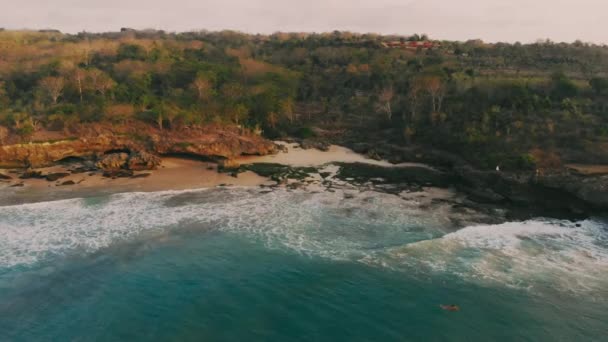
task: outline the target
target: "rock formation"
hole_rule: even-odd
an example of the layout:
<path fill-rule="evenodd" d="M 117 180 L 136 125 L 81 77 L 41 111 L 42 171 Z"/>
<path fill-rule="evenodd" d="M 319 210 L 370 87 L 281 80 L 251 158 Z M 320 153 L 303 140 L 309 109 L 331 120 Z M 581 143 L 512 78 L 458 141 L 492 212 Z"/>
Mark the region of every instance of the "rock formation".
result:
<path fill-rule="evenodd" d="M 65 139 L 49 142 L 11 143 L 0 146 L 0 167 L 8 168 L 39 167 L 49 166 L 69 158 L 80 158 L 98 161 L 101 169 L 118 168 L 128 168 L 134 170 L 155 169 L 159 164 L 158 155 L 181 155 L 213 160 L 230 160 L 242 155 L 264 155 L 276 152 L 276 147 L 272 142 L 253 134 L 240 134 L 239 129 L 227 127 L 207 127 L 203 128 L 160 131 L 144 124 L 134 124 L 127 126 L 89 125 L 83 127 L 73 135 L 66 135 Z M 117 157 L 114 152 L 120 153 Z"/>

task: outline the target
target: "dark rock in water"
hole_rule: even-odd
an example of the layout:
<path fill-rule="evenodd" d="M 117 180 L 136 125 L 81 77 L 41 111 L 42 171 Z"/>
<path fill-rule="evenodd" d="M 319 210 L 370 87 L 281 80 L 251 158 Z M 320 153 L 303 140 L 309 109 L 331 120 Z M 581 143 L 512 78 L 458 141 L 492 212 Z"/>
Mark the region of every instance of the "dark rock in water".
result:
<path fill-rule="evenodd" d="M 46 180 L 49 181 L 56 181 L 59 179 L 64 178 L 70 175 L 70 173 L 51 173 L 46 175 Z"/>
<path fill-rule="evenodd" d="M 559 172 L 547 173 L 543 175 L 534 177 L 534 182 L 548 188 L 561 190 L 574 196 L 577 198 L 590 204 L 594 207 L 603 210 L 608 210 L 608 176 L 585 176 L 566 171 Z"/>
<path fill-rule="evenodd" d="M 337 175 L 339 179 L 347 181 L 351 179 L 358 183 L 365 183 L 374 178 L 374 183 L 396 184 L 403 183 L 423 184 L 441 187 L 445 187 L 449 186 L 452 180 L 450 175 L 434 169 L 422 167 L 385 167 L 361 163 L 339 163 L 340 169 Z"/>
<path fill-rule="evenodd" d="M 367 150 L 366 156 L 371 159 L 376 160 L 382 160 L 382 158 L 377 151 L 373 150 L 369 150 L 368 152 Z"/>
<path fill-rule="evenodd" d="M 470 199 L 477 202 L 486 203 L 498 203 L 504 201 L 505 197 L 495 192 L 488 188 L 473 188 L 457 187 L 462 191 L 468 194 Z"/>
<path fill-rule="evenodd" d="M 354 152 L 361 154 L 365 154 L 370 150 L 371 146 L 370 144 L 364 143 L 356 143 L 351 146 L 351 147 Z"/>
<path fill-rule="evenodd" d="M 303 187 L 303 184 L 298 182 L 294 182 L 294 183 L 287 184 L 286 188 L 293 190 L 298 189 Z"/>
<path fill-rule="evenodd" d="M 319 171 L 313 167 L 295 167 L 274 163 L 255 163 L 251 164 L 243 165 L 239 167 L 238 172 L 251 171 L 263 177 L 267 177 L 278 183 L 285 183 L 288 179 L 303 180 L 311 174 Z"/>
<path fill-rule="evenodd" d="M 593 186 L 585 187 L 585 180 L 568 174 L 536 175 L 532 172 L 524 173 L 516 173 L 476 170 L 468 166 L 454 168 L 455 175 L 458 179 L 455 185 L 458 189 L 468 194 L 472 200 L 484 203 L 495 203 L 500 202 L 509 206 L 511 211 L 516 212 L 528 213 L 533 216 L 544 216 L 570 218 L 579 218 L 598 209 L 605 210 L 608 206 L 608 196 L 597 181 L 593 181 Z M 586 197 L 583 192 L 588 189 L 597 197 Z M 498 201 L 501 195 L 505 200 Z"/>
<path fill-rule="evenodd" d="M 160 158 L 147 152 L 139 151 L 137 152 L 132 152 L 129 156 L 126 165 L 128 169 L 136 171 L 149 170 L 153 170 L 160 166 L 161 162 Z"/>
<path fill-rule="evenodd" d="M 278 151 L 280 152 L 287 153 L 288 151 L 288 150 L 287 146 L 279 144 L 277 144 L 275 145 Z"/>
<path fill-rule="evenodd" d="M 103 177 L 110 178 L 125 178 L 132 177 L 135 173 L 131 170 L 127 170 L 122 169 L 118 170 L 107 170 L 103 172 Z"/>
<path fill-rule="evenodd" d="M 303 149 L 313 149 L 311 148 L 317 149 L 321 151 L 329 151 L 330 144 L 326 142 L 322 141 L 312 140 L 303 140 L 300 144 Z"/>
<path fill-rule="evenodd" d="M 74 185 L 77 183 L 73 182 L 75 181 L 69 180 L 67 181 L 66 181 L 58 185 L 59 186 L 65 186 Z"/>
<path fill-rule="evenodd" d="M 19 183 L 9 186 L 12 187 L 24 187 L 25 184 L 22 182 L 20 183 Z"/>
<path fill-rule="evenodd" d="M 146 178 L 150 176 L 152 174 L 150 173 L 140 173 L 142 174 L 137 174 L 132 176 L 131 178 L 135 179 L 140 178 Z"/>
<path fill-rule="evenodd" d="M 29 170 L 25 172 L 18 178 L 23 179 L 42 179 L 46 177 L 39 171 Z"/>
<path fill-rule="evenodd" d="M 330 172 L 322 172 L 320 173 L 319 173 L 322 178 L 324 179 L 332 175 L 331 174 Z"/>
<path fill-rule="evenodd" d="M 0 180 L 11 180 L 13 177 L 0 173 Z"/>

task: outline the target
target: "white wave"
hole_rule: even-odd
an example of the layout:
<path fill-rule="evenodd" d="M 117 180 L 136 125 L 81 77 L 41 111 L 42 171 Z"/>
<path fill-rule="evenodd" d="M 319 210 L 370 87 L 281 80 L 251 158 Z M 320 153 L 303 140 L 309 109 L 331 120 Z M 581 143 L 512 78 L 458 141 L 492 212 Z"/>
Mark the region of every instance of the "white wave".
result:
<path fill-rule="evenodd" d="M 513 222 L 497 225 L 474 226 L 465 228 L 437 239 L 420 242 L 393 250 L 391 257 L 393 262 L 406 264 L 415 267 L 422 267 L 439 272 L 448 272 L 474 281 L 495 283 L 540 291 L 547 289 L 576 292 L 593 291 L 604 291 L 608 283 L 608 235 L 605 224 L 597 221 L 587 220 L 576 224 L 553 220 L 534 220 L 523 222 Z"/>
<path fill-rule="evenodd" d="M 446 235 L 446 228 L 451 226 L 449 209 L 441 206 L 421 209 L 415 199 L 403 200 L 396 196 L 371 192 L 344 191 L 312 193 L 305 191 L 276 190 L 268 193 L 253 188 L 230 188 L 149 193 L 128 193 L 93 199 L 78 199 L 0 207 L 0 268 L 31 264 L 57 256 L 83 252 L 90 253 L 119 242 L 137 238 L 146 232 L 170 232 L 181 227 L 204 227 L 244 235 L 273 249 L 285 249 L 312 256 L 352 261 L 409 272 L 437 272 L 455 275 L 470 281 L 541 290 L 552 288 L 562 291 L 605 291 L 608 287 L 608 234 L 603 222 L 590 220 L 574 224 L 561 221 L 540 220 L 468 227 Z"/>
<path fill-rule="evenodd" d="M 289 248 L 305 254 L 318 255 L 336 258 L 349 259 L 361 257 L 377 245 L 401 236 L 407 227 L 429 226 L 437 229 L 450 223 L 441 216 L 435 221 L 427 214 L 393 196 L 376 193 L 362 193 L 351 199 L 345 200 L 343 192 L 313 194 L 308 192 L 279 190 L 264 194 L 252 188 L 232 188 L 223 190 L 215 189 L 159 192 L 155 193 L 125 193 L 97 199 L 77 199 L 0 207 L 0 268 L 33 263 L 53 255 L 63 255 L 76 251 L 92 252 L 110 245 L 114 242 L 133 239 L 143 232 L 179 227 L 182 222 L 215 224 L 215 229 L 250 234 L 272 248 Z M 433 236 L 428 233 L 423 237 L 428 238 Z"/>

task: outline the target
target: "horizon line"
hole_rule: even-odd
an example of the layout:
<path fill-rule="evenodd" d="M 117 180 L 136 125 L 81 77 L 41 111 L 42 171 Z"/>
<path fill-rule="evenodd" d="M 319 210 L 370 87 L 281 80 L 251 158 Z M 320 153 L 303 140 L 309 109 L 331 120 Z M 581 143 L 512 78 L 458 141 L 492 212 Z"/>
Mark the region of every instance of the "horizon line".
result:
<path fill-rule="evenodd" d="M 583 39 L 579 38 L 572 41 L 560 41 L 547 37 L 540 37 L 536 39 L 524 41 L 520 40 L 505 41 L 499 40 L 486 40 L 478 37 L 460 40 L 435 38 L 424 32 L 407 34 L 401 33 L 391 33 L 367 32 L 344 29 L 337 29 L 329 31 L 285 31 L 277 30 L 270 33 L 261 31 L 255 32 L 238 29 L 225 28 L 223 29 L 209 29 L 203 28 L 184 30 L 170 30 L 150 27 L 142 28 L 124 26 L 116 31 L 109 30 L 105 31 L 91 30 L 84 29 L 77 32 L 70 32 L 51 27 L 35 28 L 30 28 L 24 27 L 20 28 L 0 27 L 0 32 L 34 32 L 43 33 L 46 31 L 53 31 L 65 35 L 77 35 L 82 33 L 99 34 L 120 33 L 125 29 L 140 32 L 150 31 L 163 32 L 169 34 L 202 33 L 211 33 L 234 32 L 252 36 L 258 35 L 265 36 L 270 36 L 281 33 L 288 34 L 302 34 L 315 35 L 330 34 L 335 32 L 346 33 L 350 33 L 360 35 L 375 35 L 385 37 L 395 36 L 396 37 L 410 37 L 414 35 L 427 35 L 430 40 L 438 41 L 459 42 L 464 43 L 477 40 L 489 44 L 518 44 L 526 45 L 537 44 L 545 42 L 551 42 L 557 44 L 573 44 L 578 42 L 589 45 L 608 47 L 608 42 L 587 41 Z"/>

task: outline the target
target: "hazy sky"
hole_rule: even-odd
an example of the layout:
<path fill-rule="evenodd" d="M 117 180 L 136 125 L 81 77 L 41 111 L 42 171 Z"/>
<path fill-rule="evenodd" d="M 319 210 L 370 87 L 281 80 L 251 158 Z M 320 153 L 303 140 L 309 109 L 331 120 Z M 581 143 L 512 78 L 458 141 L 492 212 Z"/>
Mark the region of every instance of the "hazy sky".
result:
<path fill-rule="evenodd" d="M 164 29 L 169 31 L 235 29 L 247 32 L 271 33 L 277 31 L 319 31 L 346 30 L 365 32 L 409 34 L 417 32 L 430 34 L 433 38 L 465 40 L 472 38 L 481 38 L 488 41 L 534 41 L 540 38 L 550 38 L 557 41 L 572 41 L 577 39 L 608 44 L 608 0 L 217 0 L 0 0 L 0 27 L 15 29 L 22 28 L 56 28 L 65 32 L 92 31 L 115 31 L 123 27 Z"/>

